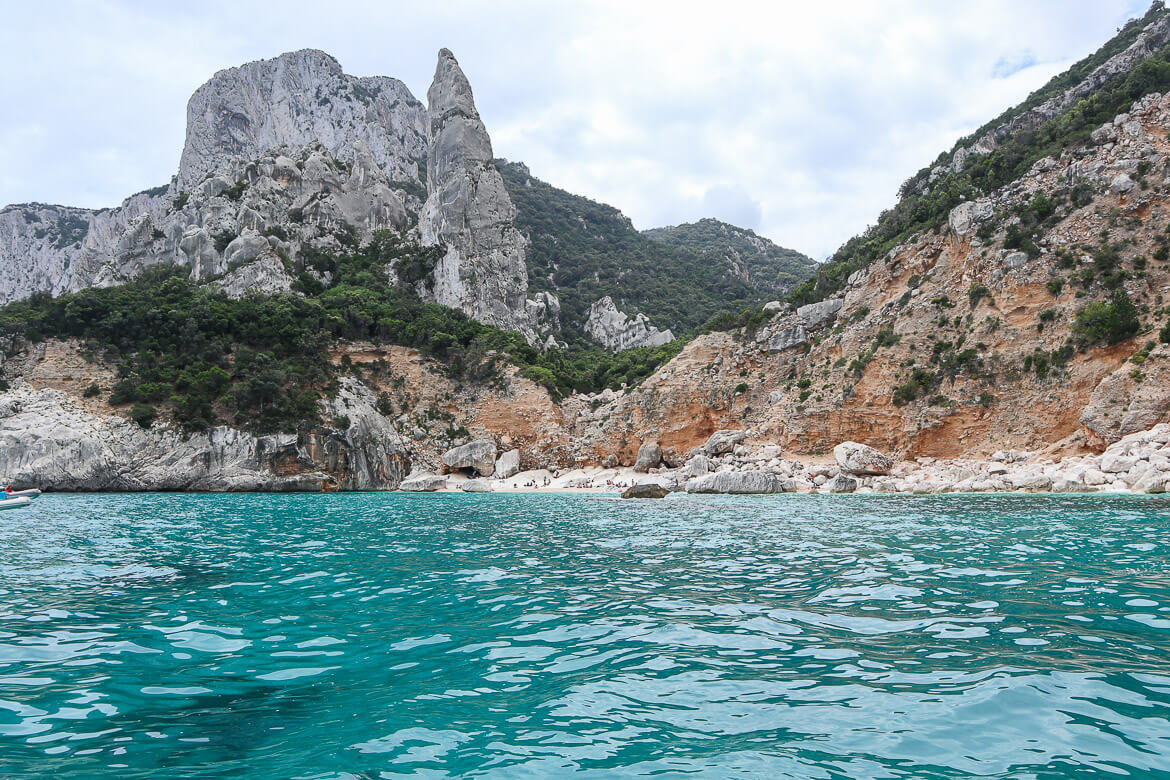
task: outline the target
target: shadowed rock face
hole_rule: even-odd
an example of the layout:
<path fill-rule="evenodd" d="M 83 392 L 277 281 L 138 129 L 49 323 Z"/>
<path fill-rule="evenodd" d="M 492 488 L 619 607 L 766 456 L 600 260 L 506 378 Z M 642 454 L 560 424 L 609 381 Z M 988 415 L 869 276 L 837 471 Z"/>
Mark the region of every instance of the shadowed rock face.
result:
<path fill-rule="evenodd" d="M 438 303 L 463 310 L 476 320 L 502 328 L 524 332 L 531 340 L 535 337 L 526 313 L 527 276 L 523 238 L 515 226 L 515 211 L 494 162 L 490 140 L 476 109 L 470 86 L 452 53 L 444 48 L 440 51 L 433 83 L 428 92 L 427 130 L 428 134 L 428 197 L 420 215 L 419 227 L 424 245 L 444 245 L 447 251 L 434 270 L 434 283 L 429 295 Z"/>

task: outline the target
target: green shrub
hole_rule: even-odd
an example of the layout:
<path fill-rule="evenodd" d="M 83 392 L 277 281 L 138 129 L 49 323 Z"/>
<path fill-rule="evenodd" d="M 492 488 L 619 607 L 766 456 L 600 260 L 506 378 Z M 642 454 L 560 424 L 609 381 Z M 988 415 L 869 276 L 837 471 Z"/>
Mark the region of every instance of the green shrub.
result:
<path fill-rule="evenodd" d="M 1140 328 L 1140 321 L 1137 310 L 1124 289 L 1116 289 L 1109 302 L 1096 302 L 1088 304 L 1077 313 L 1073 331 L 1079 343 L 1084 347 L 1102 344 L 1111 345 L 1125 340 L 1136 334 Z"/>
<path fill-rule="evenodd" d="M 131 418 L 139 425 L 143 428 L 149 428 L 158 416 L 158 412 L 156 408 L 146 403 L 136 403 L 132 408 L 130 414 Z"/>
<path fill-rule="evenodd" d="M 990 289 L 982 283 L 972 283 L 968 290 L 968 294 L 970 306 L 973 308 L 984 298 L 991 299 Z"/>
<path fill-rule="evenodd" d="M 90 383 L 83 392 L 83 398 L 90 398 L 98 396 L 101 392 L 101 388 L 95 383 Z"/>

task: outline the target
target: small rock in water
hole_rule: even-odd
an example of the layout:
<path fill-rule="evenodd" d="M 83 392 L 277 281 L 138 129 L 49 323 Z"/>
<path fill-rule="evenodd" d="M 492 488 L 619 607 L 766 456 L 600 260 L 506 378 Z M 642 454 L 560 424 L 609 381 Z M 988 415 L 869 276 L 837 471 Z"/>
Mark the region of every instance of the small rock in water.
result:
<path fill-rule="evenodd" d="M 622 492 L 621 497 L 625 499 L 646 498 L 660 499 L 668 495 L 669 491 L 661 485 L 654 483 L 646 483 L 642 484 L 636 484 L 627 488 Z"/>

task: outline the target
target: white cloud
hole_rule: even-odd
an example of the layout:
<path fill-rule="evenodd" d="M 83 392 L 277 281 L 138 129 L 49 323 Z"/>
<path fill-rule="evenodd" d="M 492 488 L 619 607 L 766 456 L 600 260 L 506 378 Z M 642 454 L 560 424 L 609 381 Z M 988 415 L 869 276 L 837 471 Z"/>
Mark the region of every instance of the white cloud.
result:
<path fill-rule="evenodd" d="M 244 3 L 215 0 L 182 10 L 161 10 L 154 3 L 109 0 L 60 6 L 24 4 L 8 10 L 0 39 L 0 106 L 0 203 L 34 200 L 101 206 L 168 179 L 178 163 L 188 95 L 217 69 L 307 46 L 329 50 L 350 73 L 396 75 L 424 98 L 439 46 L 451 47 L 465 67 L 499 156 L 525 161 L 543 180 L 622 208 L 640 228 L 710 216 L 743 223 L 785 245 L 823 257 L 892 204 L 898 184 L 950 145 L 1104 42 L 1125 19 L 1143 12 L 1146 0 L 989 0 L 976 4 L 943 4 L 922 0 L 840 0 L 830 6 L 803 3 L 598 2 L 573 4 L 512 0 L 491 3 L 288 2 Z"/>

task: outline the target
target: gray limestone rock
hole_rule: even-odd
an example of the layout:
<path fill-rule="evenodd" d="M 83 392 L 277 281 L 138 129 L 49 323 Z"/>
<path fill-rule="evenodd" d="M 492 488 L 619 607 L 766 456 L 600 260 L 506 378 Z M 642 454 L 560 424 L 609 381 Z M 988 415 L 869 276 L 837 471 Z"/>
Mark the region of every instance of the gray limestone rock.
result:
<path fill-rule="evenodd" d="M 1124 173 L 1118 173 L 1110 182 L 1110 190 L 1117 194 L 1123 194 L 1133 190 L 1136 185 L 1132 178 Z"/>
<path fill-rule="evenodd" d="M 335 158 L 350 159 L 359 141 L 364 144 L 374 164 L 391 180 L 419 182 L 418 164 L 426 155 L 424 108 L 400 80 L 384 77 L 357 78 L 343 73 L 339 62 L 324 52 L 306 49 L 220 71 L 192 95 L 187 105 L 187 131 L 177 179 L 177 189 L 188 190 L 200 183 L 207 174 L 230 172 L 235 163 L 253 160 L 268 151 L 282 147 L 300 148 L 317 141 Z"/>
<path fill-rule="evenodd" d="M 585 324 L 585 331 L 592 339 L 610 350 L 615 352 L 638 347 L 657 346 L 668 343 L 674 339 L 670 330 L 660 331 L 651 325 L 649 320 L 644 314 L 638 313 L 632 318 L 619 310 L 610 296 L 605 296 L 591 306 L 589 316 Z"/>
<path fill-rule="evenodd" d="M 797 309 L 797 314 L 804 328 L 811 330 L 824 324 L 836 316 L 842 307 L 844 300 L 837 298 L 832 298 L 802 306 Z"/>
<path fill-rule="evenodd" d="M 710 474 L 690 479 L 686 482 L 685 489 L 687 493 L 718 493 L 741 494 L 781 493 L 785 491 L 785 481 L 778 476 L 767 472 L 754 471 L 732 472 L 728 471 Z"/>
<path fill-rule="evenodd" d="M 731 452 L 736 445 L 744 441 L 748 435 L 745 431 L 728 429 L 714 432 L 708 439 L 702 447 L 703 453 L 709 456 L 721 455 Z"/>
<path fill-rule="evenodd" d="M 858 480 L 843 473 L 840 473 L 830 479 L 823 485 L 823 489 L 830 493 L 852 493 L 858 488 Z"/>
<path fill-rule="evenodd" d="M 442 463 L 447 469 L 456 470 L 469 470 L 481 476 L 490 476 L 494 473 L 497 451 L 495 443 L 490 440 L 477 440 L 448 450 L 442 456 Z"/>
<path fill-rule="evenodd" d="M 280 257 L 271 249 L 267 249 L 254 260 L 231 271 L 213 284 L 224 292 L 229 298 L 240 299 L 251 293 L 261 295 L 287 294 L 292 291 L 293 279 L 286 269 Z"/>
<path fill-rule="evenodd" d="M 402 481 L 399 486 L 399 490 L 411 492 L 432 492 L 445 489 L 447 485 L 446 477 L 438 475 L 423 474 L 421 475 L 413 475 Z"/>
<path fill-rule="evenodd" d="M 490 139 L 476 109 L 470 85 L 450 50 L 440 50 L 434 80 L 428 92 L 427 129 L 427 199 L 420 214 L 419 229 L 424 245 L 439 245 L 446 248 L 433 273 L 433 284 L 420 290 L 425 296 L 441 304 L 460 309 L 478 321 L 507 330 L 519 330 L 533 342 L 536 335 L 527 318 L 526 296 L 528 287 L 524 239 L 514 225 L 515 211 L 494 162 Z"/>
<path fill-rule="evenodd" d="M 785 319 L 778 323 L 777 328 L 767 341 L 766 348 L 771 353 L 781 352 L 798 346 L 807 342 L 808 334 L 803 324 L 795 317 Z"/>
<path fill-rule="evenodd" d="M 460 490 L 464 492 L 481 493 L 492 492 L 492 488 L 490 484 L 482 480 L 473 479 L 463 482 L 460 486 Z"/>
<path fill-rule="evenodd" d="M 979 224 L 993 216 L 994 209 L 990 201 L 972 201 L 960 204 L 950 211 L 949 222 L 952 231 L 958 235 L 963 236 L 973 232 Z"/>
<path fill-rule="evenodd" d="M 696 477 L 705 475 L 711 472 L 710 460 L 704 455 L 700 454 L 692 457 L 679 471 L 678 476 L 682 478 Z"/>
<path fill-rule="evenodd" d="M 845 441 L 834 447 L 833 454 L 841 471 L 847 474 L 857 476 L 889 474 L 893 464 L 890 458 L 872 447 L 852 441 Z"/>
<path fill-rule="evenodd" d="M 659 444 L 655 441 L 646 441 L 639 448 L 634 466 L 633 467 L 634 471 L 640 473 L 645 473 L 659 465 L 662 459 L 662 453 Z"/>
<path fill-rule="evenodd" d="M 366 404 L 355 404 L 351 410 L 351 430 L 343 433 L 321 428 L 308 432 L 258 436 L 223 426 L 188 436 L 160 423 L 147 430 L 121 416 L 95 414 L 64 393 L 51 389 L 35 390 L 20 382 L 0 397 L 0 480 L 63 491 L 134 490 L 276 491 L 338 489 L 395 489 L 409 468 L 409 458 L 391 424 Z M 340 396 L 357 398 L 362 391 L 343 385 Z"/>
<path fill-rule="evenodd" d="M 1019 268 L 1027 264 L 1030 258 L 1025 252 L 1015 251 L 1007 254 L 1003 260 L 1003 266 L 1007 269 L 1011 270 Z"/>
<path fill-rule="evenodd" d="M 517 449 L 512 449 L 505 452 L 496 460 L 494 468 L 494 477 L 501 479 L 505 479 L 514 475 L 520 471 L 520 451 Z"/>

